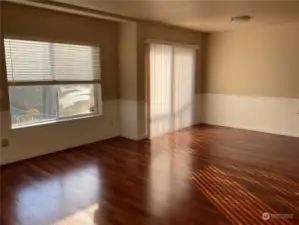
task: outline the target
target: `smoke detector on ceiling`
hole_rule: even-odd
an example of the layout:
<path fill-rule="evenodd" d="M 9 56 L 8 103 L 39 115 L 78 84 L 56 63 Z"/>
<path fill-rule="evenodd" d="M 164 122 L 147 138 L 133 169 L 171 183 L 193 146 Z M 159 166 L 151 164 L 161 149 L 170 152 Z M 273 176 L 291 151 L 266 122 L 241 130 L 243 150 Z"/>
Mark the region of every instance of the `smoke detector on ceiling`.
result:
<path fill-rule="evenodd" d="M 249 15 L 239 15 L 231 18 L 231 22 L 241 23 L 245 23 L 250 21 L 253 17 Z"/>

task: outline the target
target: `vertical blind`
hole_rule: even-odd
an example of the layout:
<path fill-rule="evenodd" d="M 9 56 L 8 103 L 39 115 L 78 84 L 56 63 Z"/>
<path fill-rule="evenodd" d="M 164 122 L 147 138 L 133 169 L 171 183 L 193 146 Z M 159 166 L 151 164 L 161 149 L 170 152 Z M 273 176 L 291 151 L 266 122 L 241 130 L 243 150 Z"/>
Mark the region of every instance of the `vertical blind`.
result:
<path fill-rule="evenodd" d="M 173 129 L 172 126 L 172 92 L 171 88 L 172 74 L 172 58 L 173 50 L 171 46 L 154 44 L 151 44 L 150 47 L 150 137 L 157 136 L 169 132 Z"/>
<path fill-rule="evenodd" d="M 5 39 L 4 41 L 6 57 L 7 77 L 9 82 L 23 82 L 46 81 L 92 81 L 100 79 L 99 57 L 100 57 L 99 47 L 94 46 L 67 44 L 48 42 L 34 41 L 11 39 Z"/>
<path fill-rule="evenodd" d="M 153 137 L 161 135 L 165 133 L 177 130 L 187 127 L 193 124 L 193 117 L 194 105 L 193 101 L 194 93 L 195 61 L 196 52 L 195 49 L 184 47 L 178 47 L 169 45 L 155 44 L 150 44 L 149 58 L 150 62 L 149 68 L 150 84 L 150 100 L 149 104 L 150 124 L 150 137 Z"/>
<path fill-rule="evenodd" d="M 173 74 L 174 83 L 173 88 L 174 107 L 173 108 L 174 116 L 173 114 L 174 124 L 174 130 L 178 130 L 193 125 L 193 117 L 194 107 L 193 100 L 194 96 L 195 72 L 195 50 L 191 48 L 175 47 L 174 52 L 173 58 L 174 56 L 173 65 L 174 69 Z"/>

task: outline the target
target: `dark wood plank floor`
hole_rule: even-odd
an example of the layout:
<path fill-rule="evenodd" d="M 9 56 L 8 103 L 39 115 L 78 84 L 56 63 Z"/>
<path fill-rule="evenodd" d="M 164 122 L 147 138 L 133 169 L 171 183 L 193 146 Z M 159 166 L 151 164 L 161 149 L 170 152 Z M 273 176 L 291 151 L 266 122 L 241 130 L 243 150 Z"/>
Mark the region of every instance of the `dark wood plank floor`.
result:
<path fill-rule="evenodd" d="M 299 206 L 299 139 L 241 130 L 209 126 L 196 126 L 191 128 L 154 139 L 136 142 L 121 138 L 115 138 L 81 147 L 12 164 L 1 167 L 1 224 L 44 225 L 52 224 L 61 225 L 93 224 L 108 225 L 187 225 L 204 224 L 210 225 L 243 224 L 298 224 Z M 269 220 L 263 220 L 261 215 L 265 212 L 271 214 Z"/>

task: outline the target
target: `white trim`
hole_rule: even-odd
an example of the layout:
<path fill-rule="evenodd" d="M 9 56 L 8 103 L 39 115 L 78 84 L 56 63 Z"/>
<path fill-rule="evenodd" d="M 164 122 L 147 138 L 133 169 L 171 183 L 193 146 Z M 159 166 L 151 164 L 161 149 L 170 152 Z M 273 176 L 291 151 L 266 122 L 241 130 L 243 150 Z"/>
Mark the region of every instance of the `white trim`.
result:
<path fill-rule="evenodd" d="M 97 114 L 83 114 L 85 115 L 80 115 L 68 117 L 60 117 L 60 119 L 55 120 L 51 120 L 51 119 L 39 122 L 32 123 L 28 123 L 19 125 L 11 126 L 11 129 L 20 129 L 30 127 L 45 125 L 50 124 L 57 123 L 61 123 L 75 120 L 79 120 L 86 119 L 94 117 L 99 117 L 103 115 Z"/>

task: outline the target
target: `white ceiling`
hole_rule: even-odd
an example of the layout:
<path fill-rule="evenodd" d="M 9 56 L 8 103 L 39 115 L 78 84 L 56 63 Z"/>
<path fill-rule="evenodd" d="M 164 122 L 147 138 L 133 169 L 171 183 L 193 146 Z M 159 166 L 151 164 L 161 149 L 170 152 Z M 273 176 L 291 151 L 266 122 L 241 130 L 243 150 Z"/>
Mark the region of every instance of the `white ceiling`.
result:
<path fill-rule="evenodd" d="M 230 30 L 247 27 L 258 26 L 295 21 L 299 21 L 299 0 L 287 1 L 273 1 L 267 0 L 251 1 L 237 0 L 239 1 L 209 0 L 204 1 L 200 0 L 196 1 L 184 0 L 177 1 L 169 0 L 163 0 L 161 1 L 155 0 L 76 0 L 54 0 L 57 2 L 61 2 L 73 5 L 89 8 L 138 19 L 157 21 L 173 25 L 184 27 L 195 30 L 208 31 L 219 31 Z M 231 23 L 229 18 L 242 14 L 248 14 L 254 16 L 253 20 L 245 24 Z"/>

